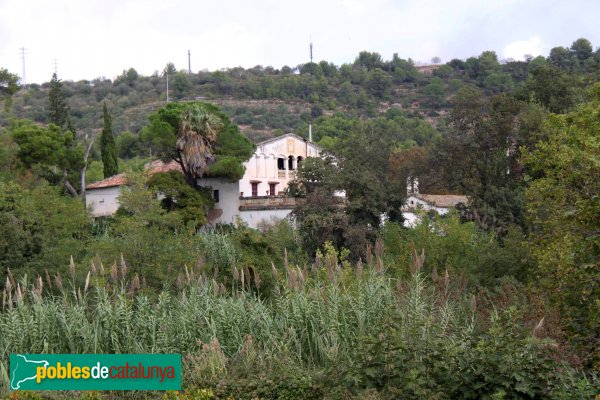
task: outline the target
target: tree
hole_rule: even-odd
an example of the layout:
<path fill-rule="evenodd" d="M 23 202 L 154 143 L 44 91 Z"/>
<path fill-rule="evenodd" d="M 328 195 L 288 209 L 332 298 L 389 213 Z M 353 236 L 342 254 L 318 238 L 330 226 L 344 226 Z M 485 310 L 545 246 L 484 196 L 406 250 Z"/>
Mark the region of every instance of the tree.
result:
<path fill-rule="evenodd" d="M 358 56 L 355 60 L 354 65 L 359 66 L 365 67 L 368 71 L 378 68 L 384 69 L 384 63 L 380 54 L 375 52 L 361 51 Z"/>
<path fill-rule="evenodd" d="M 574 89 L 575 85 L 574 80 L 565 72 L 552 65 L 539 66 L 530 70 L 530 74 L 525 84 L 525 88 L 531 98 L 548 108 L 550 112 L 557 113 L 561 113 L 567 111 L 574 105 L 575 99 Z"/>
<path fill-rule="evenodd" d="M 206 215 L 208 211 L 214 207 L 214 201 L 210 192 L 205 189 L 197 190 L 186 183 L 184 178 L 179 171 L 172 171 L 165 173 L 155 173 L 148 181 L 148 187 L 156 191 L 162 195 L 161 204 L 162 208 L 169 212 L 174 212 L 179 214 L 184 223 L 192 222 L 196 228 L 200 227 L 206 223 Z"/>
<path fill-rule="evenodd" d="M 244 173 L 243 162 L 250 158 L 254 151 L 254 146 L 250 140 L 239 132 L 239 128 L 230 122 L 228 117 L 215 106 L 210 104 L 198 102 L 188 103 L 170 103 L 150 116 L 150 124 L 144 127 L 140 135 L 143 141 L 153 146 L 156 150 L 157 155 L 164 159 L 177 161 L 181 166 L 188 184 L 196 187 L 196 179 L 202 176 L 218 176 L 234 181 L 240 180 Z"/>
<path fill-rule="evenodd" d="M 435 108 L 439 107 L 444 103 L 446 92 L 445 86 L 443 80 L 436 76 L 431 79 L 429 84 L 423 90 L 424 94 L 428 96 L 428 101 L 429 105 Z"/>
<path fill-rule="evenodd" d="M 77 196 L 77 190 L 71 182 L 78 182 L 83 164 L 83 147 L 75 142 L 73 133 L 69 131 L 63 132 L 58 126 L 51 124 L 46 128 L 26 120 L 14 121 L 11 125 L 10 130 L 15 141 L 20 146 L 17 155 L 25 167 L 30 169 L 54 185 L 64 185 L 71 196 Z"/>
<path fill-rule="evenodd" d="M 181 116 L 176 144 L 179 160 L 184 173 L 188 179 L 188 183 L 193 183 L 204 175 L 208 168 L 215 160 L 215 156 L 213 152 L 213 147 L 223 123 L 216 115 L 207 112 L 204 108 L 191 106 L 184 110 Z"/>
<path fill-rule="evenodd" d="M 552 65 L 564 71 L 568 71 L 572 68 L 573 62 L 572 58 L 572 53 L 567 48 L 563 47 L 555 47 L 551 49 L 548 59 Z"/>
<path fill-rule="evenodd" d="M 19 79 L 17 75 L 11 73 L 6 69 L 0 67 L 0 99 L 3 99 L 5 102 L 5 109 L 8 113 L 11 108 L 12 104 L 12 95 L 17 92 Z"/>
<path fill-rule="evenodd" d="M 366 83 L 366 87 L 373 96 L 380 98 L 384 98 L 388 96 L 390 88 L 392 84 L 392 80 L 386 72 L 379 68 L 375 68 L 369 72 Z"/>
<path fill-rule="evenodd" d="M 590 91 L 589 100 L 567 115 L 550 115 L 543 126 L 548 138 L 538 144 L 535 150 L 525 154 L 525 160 L 535 178 L 527 190 L 527 208 L 532 227 L 530 238 L 533 252 L 538 262 L 537 281 L 540 287 L 549 294 L 563 312 L 562 317 L 569 322 L 570 332 L 576 343 L 586 349 L 584 353 L 591 354 L 589 362 L 598 365 L 600 353 L 598 337 L 600 330 L 600 216 L 600 146 L 600 84 L 596 84 Z"/>
<path fill-rule="evenodd" d="M 173 76 L 172 85 L 174 93 L 174 97 L 177 99 L 182 99 L 185 95 L 186 91 L 190 88 L 191 84 L 190 82 L 189 75 L 186 73 L 179 71 Z"/>
<path fill-rule="evenodd" d="M 570 49 L 573 54 L 578 61 L 580 65 L 584 65 L 583 64 L 585 60 L 593 55 L 593 49 L 592 45 L 589 40 L 583 38 L 579 38 L 571 45 Z"/>
<path fill-rule="evenodd" d="M 288 185 L 287 194 L 291 196 L 304 198 L 304 201 L 298 201 L 293 213 L 303 245 L 308 254 L 313 255 L 327 241 L 331 242 L 337 249 L 346 246 L 345 236 L 349 226 L 349 220 L 339 199 L 334 196 L 335 190 L 341 190 L 340 171 L 331 158 L 308 158 L 298 167 L 296 178 Z"/>
<path fill-rule="evenodd" d="M 57 78 L 57 74 L 53 73 L 50 84 L 49 99 L 50 104 L 48 114 L 49 122 L 57 126 L 61 129 L 66 128 L 69 114 L 69 109 L 62 88 L 62 82 Z"/>
<path fill-rule="evenodd" d="M 124 70 L 122 74 L 117 77 L 114 82 L 114 86 L 116 86 L 122 83 L 126 84 L 128 86 L 133 88 L 136 82 L 139 78 L 139 75 L 137 71 L 133 68 L 129 68 L 128 70 Z"/>
<path fill-rule="evenodd" d="M 523 167 L 519 162 L 517 149 L 523 144 L 528 142 L 528 136 L 534 134 L 536 125 L 523 123 L 528 105 L 504 94 L 486 98 L 479 89 L 472 87 L 465 87 L 458 92 L 453 102 L 453 107 L 449 117 L 450 132 L 432 149 L 430 161 L 431 174 L 441 176 L 446 185 L 446 189 L 467 195 L 470 199 L 470 208 L 476 221 L 480 227 L 501 234 L 505 233 L 511 224 L 524 225 L 524 198 Z M 524 130 L 525 125 L 531 132 Z"/>
<path fill-rule="evenodd" d="M 173 63 L 172 62 L 168 62 L 165 67 L 163 71 L 163 72 L 166 76 L 167 74 L 173 76 L 177 71 Z"/>
<path fill-rule="evenodd" d="M 441 63 L 441 58 L 437 56 L 434 56 L 431 60 L 432 63 L 437 65 L 437 64 Z"/>
<path fill-rule="evenodd" d="M 74 256 L 76 261 L 83 254 L 90 235 L 89 218 L 79 201 L 59 195 L 57 189 L 46 184 L 39 184 L 34 188 L 25 187 L 13 182 L 0 182 L 0 279 L 6 280 L 5 274 L 8 267 L 19 275 L 26 273 L 44 275 L 44 268 L 52 273 L 63 272 L 68 264 L 69 256 Z"/>
<path fill-rule="evenodd" d="M 103 112 L 104 124 L 101 136 L 101 155 L 103 166 L 104 177 L 106 178 L 118 174 L 118 162 L 117 149 L 112 128 L 112 119 L 107 108 L 106 101 L 103 102 Z"/>

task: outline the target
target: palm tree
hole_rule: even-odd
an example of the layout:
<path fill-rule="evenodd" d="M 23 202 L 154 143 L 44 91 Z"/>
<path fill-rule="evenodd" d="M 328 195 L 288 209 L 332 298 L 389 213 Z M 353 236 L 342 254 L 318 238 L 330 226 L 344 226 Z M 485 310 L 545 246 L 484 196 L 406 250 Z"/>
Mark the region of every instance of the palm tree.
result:
<path fill-rule="evenodd" d="M 213 146 L 217 138 L 222 127 L 222 120 L 217 116 L 196 105 L 191 105 L 182 112 L 179 127 L 176 145 L 179 161 L 187 180 L 191 185 L 196 186 L 196 180 L 202 177 L 210 165 L 215 161 L 215 157 L 213 153 Z"/>

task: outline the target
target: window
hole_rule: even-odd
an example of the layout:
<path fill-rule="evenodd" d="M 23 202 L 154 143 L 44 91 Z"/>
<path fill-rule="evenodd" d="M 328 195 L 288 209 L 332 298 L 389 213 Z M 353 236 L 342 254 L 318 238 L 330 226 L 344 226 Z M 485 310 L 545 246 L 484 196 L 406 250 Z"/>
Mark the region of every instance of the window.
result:
<path fill-rule="evenodd" d="M 270 186 L 269 192 L 270 196 L 275 196 L 276 194 L 276 187 L 277 183 L 269 183 L 269 188 Z"/>
<path fill-rule="evenodd" d="M 258 196 L 258 182 L 251 182 L 252 192 L 252 196 L 254 197 Z"/>
<path fill-rule="evenodd" d="M 285 159 L 283 158 L 278 158 L 277 161 L 278 170 L 285 170 Z"/>
<path fill-rule="evenodd" d="M 288 159 L 288 170 L 294 170 L 294 158 L 293 156 L 289 156 Z"/>
<path fill-rule="evenodd" d="M 213 192 L 213 196 L 215 203 L 219 203 L 219 190 L 214 190 Z"/>
<path fill-rule="evenodd" d="M 299 167 L 301 164 L 303 160 L 303 157 L 302 156 L 298 156 L 297 161 L 297 166 Z"/>

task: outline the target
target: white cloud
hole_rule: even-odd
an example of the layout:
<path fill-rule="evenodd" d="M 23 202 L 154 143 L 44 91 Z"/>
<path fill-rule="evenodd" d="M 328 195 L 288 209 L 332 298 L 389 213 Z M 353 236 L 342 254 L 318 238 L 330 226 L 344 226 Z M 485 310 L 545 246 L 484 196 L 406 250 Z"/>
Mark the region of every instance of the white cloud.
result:
<path fill-rule="evenodd" d="M 547 48 L 543 43 L 540 37 L 535 36 L 525 40 L 515 41 L 505 46 L 503 50 L 503 54 L 504 58 L 511 58 L 517 60 L 523 60 L 525 55 L 530 55 L 534 56 L 543 55 L 547 52 Z"/>

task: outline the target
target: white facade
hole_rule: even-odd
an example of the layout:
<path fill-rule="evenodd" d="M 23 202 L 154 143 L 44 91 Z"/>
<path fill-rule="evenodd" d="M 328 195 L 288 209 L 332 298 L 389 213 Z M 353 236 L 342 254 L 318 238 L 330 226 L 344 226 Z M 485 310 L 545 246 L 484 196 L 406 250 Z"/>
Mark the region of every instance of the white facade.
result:
<path fill-rule="evenodd" d="M 290 181 L 294 179 L 299 164 L 308 157 L 320 157 L 321 149 L 313 143 L 293 134 L 287 134 L 257 144 L 256 153 L 244 163 L 245 174 L 239 182 L 231 182 L 222 178 L 200 178 L 197 185 L 212 189 L 215 206 L 208 214 L 209 223 L 235 224 L 239 222 L 246 223 L 249 227 L 256 228 L 263 223 L 269 223 L 286 218 L 295 207 L 295 199 L 283 195 Z M 92 216 L 97 217 L 114 215 L 119 207 L 118 198 L 121 186 L 126 184 L 127 180 L 123 173 L 88 186 L 86 197 L 86 204 Z M 165 165 L 157 161 L 150 164 L 152 168 L 151 173 L 163 172 L 177 168 L 174 164 Z"/>
<path fill-rule="evenodd" d="M 419 222 L 418 210 L 426 211 L 434 211 L 440 215 L 444 215 L 455 209 L 458 204 L 468 205 L 468 199 L 466 196 L 456 195 L 438 195 L 420 194 L 416 193 L 408 196 L 402 209 L 402 213 L 405 220 L 404 222 L 404 226 L 409 227 L 415 227 Z"/>
<path fill-rule="evenodd" d="M 229 182 L 228 180 L 220 178 L 203 178 L 198 180 L 198 185 L 204 187 L 211 188 L 215 202 L 214 209 L 209 213 L 208 218 L 210 223 L 216 223 L 231 224 L 236 223 L 236 221 L 239 216 L 240 198 L 239 191 L 239 182 Z"/>
<path fill-rule="evenodd" d="M 209 222 L 227 224 L 241 222 L 246 223 L 250 228 L 255 228 L 264 223 L 271 223 L 288 217 L 296 202 L 282 196 L 290 181 L 294 179 L 299 164 L 308 157 L 318 157 L 322 154 L 320 147 L 294 134 L 287 134 L 282 136 L 258 143 L 255 153 L 249 160 L 244 163 L 245 173 L 242 179 L 238 182 L 232 183 L 216 178 L 203 178 L 198 181 L 199 186 L 210 187 L 213 191 L 213 196 L 217 194 L 219 201 L 215 203 L 215 210 L 209 213 Z"/>
<path fill-rule="evenodd" d="M 240 181 L 240 196 L 244 197 L 255 196 L 270 196 L 283 194 L 290 180 L 294 179 L 298 164 L 308 157 L 319 157 L 321 152 L 318 146 L 294 134 L 287 134 L 257 144 L 256 152 L 249 160 L 244 163 L 245 175 Z"/>
<path fill-rule="evenodd" d="M 120 186 L 111 186 L 113 187 L 108 187 L 86 190 L 86 206 L 92 216 L 95 217 L 110 216 L 115 214 L 119 207 L 118 199 L 120 192 Z"/>

